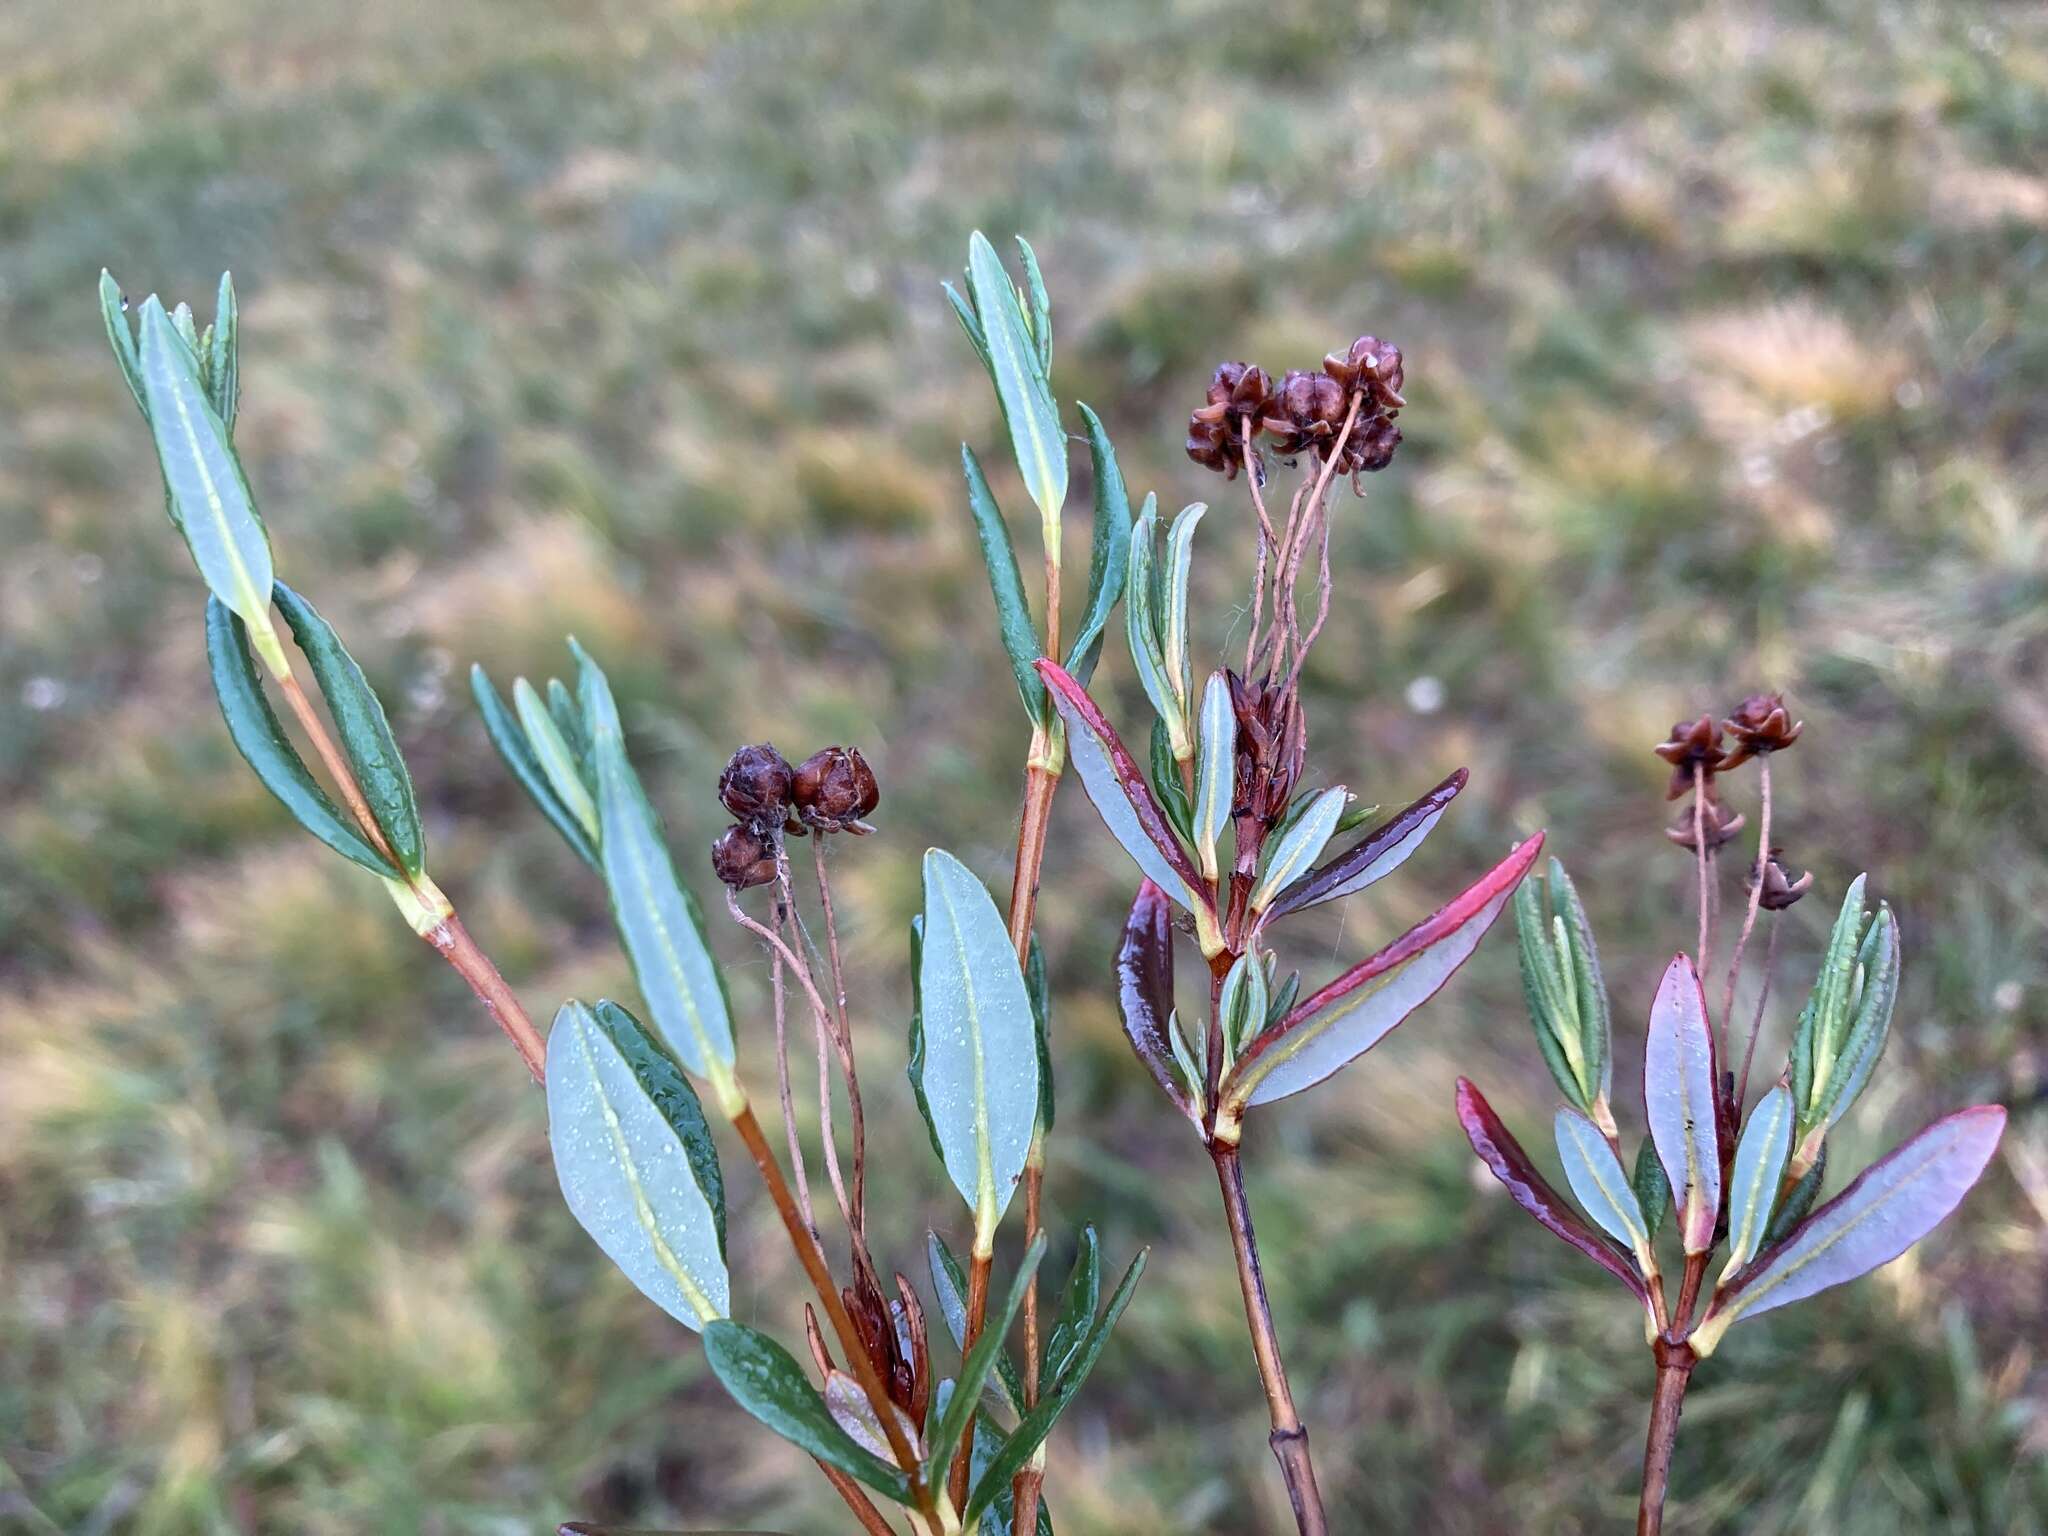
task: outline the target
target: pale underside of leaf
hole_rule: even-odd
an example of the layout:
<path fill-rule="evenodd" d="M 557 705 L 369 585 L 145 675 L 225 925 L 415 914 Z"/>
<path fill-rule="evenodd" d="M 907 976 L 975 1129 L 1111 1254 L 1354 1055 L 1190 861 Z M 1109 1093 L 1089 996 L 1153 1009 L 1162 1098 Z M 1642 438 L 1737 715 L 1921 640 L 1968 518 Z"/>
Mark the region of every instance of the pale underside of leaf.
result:
<path fill-rule="evenodd" d="M 1645 1050 L 1645 1103 L 1651 1134 L 1680 1210 L 1681 1229 L 1687 1252 L 1703 1252 L 1710 1246 L 1720 1204 L 1720 1168 L 1717 1130 L 1714 1045 L 1701 987 L 1691 959 L 1681 953 L 1668 965 L 1653 1003 Z"/>

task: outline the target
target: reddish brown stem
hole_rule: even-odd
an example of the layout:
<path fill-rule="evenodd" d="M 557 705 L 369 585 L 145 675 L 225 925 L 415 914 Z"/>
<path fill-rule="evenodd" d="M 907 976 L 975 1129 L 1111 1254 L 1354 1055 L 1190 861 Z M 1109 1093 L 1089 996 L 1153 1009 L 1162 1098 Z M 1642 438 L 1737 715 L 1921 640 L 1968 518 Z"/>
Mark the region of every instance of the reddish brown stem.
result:
<path fill-rule="evenodd" d="M 1024 1302 L 1024 1353 L 1023 1378 L 1024 1407 L 1027 1412 L 1038 1404 L 1041 1350 L 1035 1277 L 1028 1282 Z M 1042 1469 L 1026 1464 L 1013 1479 L 1013 1531 L 1035 1536 L 1043 1475 Z M 1026 1242 L 1034 1241 L 1040 1228 L 1043 1175 L 1042 1161 L 1035 1157 L 1026 1164 L 1024 1175 Z"/>
<path fill-rule="evenodd" d="M 1729 1050 L 1736 991 L 1744 955 L 1758 918 L 1764 879 L 1769 860 L 1772 805 L 1770 758 L 1767 753 L 1759 756 L 1760 788 L 1760 818 L 1758 855 L 1743 922 L 1727 974 L 1721 1028 L 1721 1054 L 1725 1058 Z"/>
<path fill-rule="evenodd" d="M 1693 766 L 1693 829 L 1698 888 L 1698 932 L 1696 970 L 1705 974 L 1711 961 L 1708 952 L 1710 933 L 1710 900 L 1709 869 L 1710 857 L 1705 836 L 1705 780 L 1702 766 L 1696 761 Z"/>
<path fill-rule="evenodd" d="M 1659 1536 L 1684 1395 L 1697 1359 L 1689 1344 L 1658 1340 L 1655 1346 L 1657 1375 L 1646 1445 L 1636 1536 Z"/>
<path fill-rule="evenodd" d="M 971 1254 L 966 1318 L 962 1346 L 963 1357 L 974 1349 L 985 1327 L 992 1255 L 977 1251 Z M 968 1495 L 969 1458 L 972 1438 L 970 1434 L 963 1436 L 950 1468 L 950 1492 L 955 1509 L 964 1508 Z"/>
<path fill-rule="evenodd" d="M 848 1360 L 848 1365 L 865 1393 L 899 1467 L 911 1475 L 912 1492 L 920 1509 L 929 1510 L 932 1501 L 919 1476 L 917 1458 L 903 1431 L 893 1404 L 848 1312 L 818 1240 L 807 1227 L 750 1105 L 744 1105 L 730 1120 L 757 1167 L 799 1259 Z"/>
<path fill-rule="evenodd" d="M 518 1051 L 536 1082 L 545 1081 L 546 1046 L 530 1019 L 491 960 L 479 948 L 458 917 L 452 912 L 423 936 L 469 986 Z"/>
<path fill-rule="evenodd" d="M 817 1466 L 848 1506 L 868 1536 L 897 1536 L 897 1534 L 859 1485 L 848 1475 L 822 1461 L 816 1461 Z"/>
<path fill-rule="evenodd" d="M 1272 1428 L 1268 1439 L 1286 1484 L 1299 1536 L 1327 1536 L 1328 1526 L 1311 1457 L 1307 1430 L 1299 1417 L 1289 1388 L 1268 1301 L 1237 1146 L 1215 1141 L 1210 1145 L 1232 1238 L 1247 1317 L 1259 1373 L 1267 1397 Z"/>
<path fill-rule="evenodd" d="M 288 674 L 278 681 L 289 705 L 340 792 L 353 818 L 376 849 L 395 869 L 399 868 L 398 860 L 377 823 L 345 757 L 331 737 L 295 675 Z"/>

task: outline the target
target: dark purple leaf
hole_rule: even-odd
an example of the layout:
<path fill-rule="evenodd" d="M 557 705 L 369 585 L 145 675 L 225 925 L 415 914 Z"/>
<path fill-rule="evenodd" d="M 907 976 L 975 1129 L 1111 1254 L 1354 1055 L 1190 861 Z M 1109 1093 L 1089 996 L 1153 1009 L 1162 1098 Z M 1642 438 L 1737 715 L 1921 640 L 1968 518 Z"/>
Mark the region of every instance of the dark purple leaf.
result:
<path fill-rule="evenodd" d="M 1507 1190 L 1516 1203 L 1548 1230 L 1579 1250 L 1624 1283 L 1646 1307 L 1650 1304 L 1647 1288 L 1632 1261 L 1585 1222 L 1547 1183 L 1471 1081 L 1459 1078 L 1456 1099 L 1457 1115 L 1475 1152 Z"/>
<path fill-rule="evenodd" d="M 1168 1035 L 1168 1021 L 1173 1008 L 1172 955 L 1172 907 L 1165 893 L 1151 880 L 1141 883 L 1123 929 L 1115 960 L 1119 1002 L 1124 1030 L 1134 1051 L 1169 1098 L 1184 1114 L 1192 1112 L 1186 1091 L 1178 1079 Z"/>
<path fill-rule="evenodd" d="M 1431 831 L 1442 813 L 1467 783 L 1468 770 L 1461 768 L 1417 801 L 1365 834 L 1356 844 L 1292 883 L 1275 898 L 1268 913 L 1269 919 L 1360 891 L 1399 867 Z"/>

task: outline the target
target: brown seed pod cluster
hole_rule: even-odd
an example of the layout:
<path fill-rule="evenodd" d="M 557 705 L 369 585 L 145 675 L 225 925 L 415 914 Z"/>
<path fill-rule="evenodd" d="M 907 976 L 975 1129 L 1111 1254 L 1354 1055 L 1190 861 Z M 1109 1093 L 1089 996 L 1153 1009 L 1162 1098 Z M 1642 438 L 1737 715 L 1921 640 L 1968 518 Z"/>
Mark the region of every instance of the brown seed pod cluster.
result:
<path fill-rule="evenodd" d="M 1327 354 L 1320 372 L 1288 370 L 1276 386 L 1263 368 L 1237 361 L 1219 364 L 1210 384 L 1205 405 L 1190 415 L 1186 448 L 1191 459 L 1232 479 L 1245 466 L 1248 435 L 1254 474 L 1264 475 L 1258 446 L 1262 437 L 1277 456 L 1289 462 L 1310 451 L 1348 475 L 1385 469 L 1402 437 L 1394 419 L 1403 404 L 1404 369 L 1400 349 L 1366 334 L 1343 351 Z M 1350 432 L 1343 430 L 1347 416 L 1352 416 Z"/>
<path fill-rule="evenodd" d="M 1717 721 L 1712 714 L 1674 724 L 1670 736 L 1652 750 L 1672 767 L 1666 799 L 1677 800 L 1694 789 L 1696 769 L 1700 804 L 1697 830 L 1692 805 L 1683 806 L 1665 834 L 1674 844 L 1696 852 L 1702 837 L 1710 854 L 1734 839 L 1746 824 L 1746 818 L 1720 802 L 1717 778 L 1751 759 L 1789 748 L 1803 732 L 1803 721 L 1792 721 L 1781 693 L 1756 693 L 1746 698 L 1728 715 Z M 1796 902 L 1810 883 L 1810 876 L 1794 880 L 1788 868 L 1776 862 L 1779 849 L 1772 848 L 1760 905 L 1777 911 Z M 1724 739 L 1724 733 L 1735 743 L 1731 749 Z"/>
<path fill-rule="evenodd" d="M 845 831 L 863 835 L 872 830 L 864 820 L 880 803 L 877 778 L 858 749 L 835 745 L 819 750 L 794 767 L 770 743 L 744 746 L 732 755 L 719 779 L 719 801 L 737 819 L 712 844 L 712 866 L 721 883 L 735 890 L 771 883 L 777 878 L 777 848 L 782 836 Z"/>
<path fill-rule="evenodd" d="M 1753 756 L 1765 755 L 1788 748 L 1798 739 L 1804 728 L 1803 721 L 1792 721 L 1780 693 L 1759 693 L 1748 696 L 1722 724 L 1737 745 L 1721 765 L 1724 771 L 1739 766 Z"/>

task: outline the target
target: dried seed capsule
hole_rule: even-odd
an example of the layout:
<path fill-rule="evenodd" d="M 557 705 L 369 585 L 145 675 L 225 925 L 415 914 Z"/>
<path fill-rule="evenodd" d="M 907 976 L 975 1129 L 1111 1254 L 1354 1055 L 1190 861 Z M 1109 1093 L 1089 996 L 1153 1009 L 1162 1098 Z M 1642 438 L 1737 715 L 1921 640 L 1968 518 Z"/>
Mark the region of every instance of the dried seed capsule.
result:
<path fill-rule="evenodd" d="M 1746 817 L 1722 804 L 1709 788 L 1701 807 L 1700 828 L 1710 853 L 1732 841 L 1746 825 Z M 1666 828 L 1666 835 L 1673 843 L 1688 850 L 1697 850 L 1692 806 L 1688 805 L 1680 809 L 1671 825 Z"/>
<path fill-rule="evenodd" d="M 1781 911 L 1793 906 L 1813 884 L 1813 874 L 1809 871 L 1795 878 L 1780 856 L 1782 850 L 1774 847 L 1765 867 L 1759 905 L 1766 910 Z"/>
<path fill-rule="evenodd" d="M 794 772 L 793 801 L 800 818 L 821 830 L 844 830 L 873 812 L 880 800 L 876 777 L 858 750 L 834 745 L 811 755 Z"/>
<path fill-rule="evenodd" d="M 713 843 L 711 853 L 713 869 L 720 882 L 735 891 L 772 883 L 777 879 L 777 866 L 770 840 L 750 827 L 736 824 L 728 828 Z"/>
<path fill-rule="evenodd" d="M 1190 414 L 1186 446 L 1190 460 L 1232 478 L 1246 465 L 1245 439 L 1247 424 L 1254 441 L 1264 428 L 1272 390 L 1271 379 L 1262 368 L 1236 360 L 1218 365 L 1206 393 L 1206 404 Z M 1254 473 L 1261 468 L 1255 461 Z"/>
<path fill-rule="evenodd" d="M 1324 372 L 1339 384 L 1346 394 L 1361 387 L 1368 391 L 1372 408 L 1378 411 L 1396 411 L 1406 402 L 1399 393 L 1405 381 L 1401 349 L 1368 334 L 1357 337 L 1344 354 L 1332 353 L 1325 357 Z"/>
<path fill-rule="evenodd" d="M 1342 424 L 1348 403 L 1347 393 L 1337 381 L 1324 374 L 1313 374 L 1298 370 L 1288 370 L 1273 398 L 1271 409 L 1276 439 L 1273 451 L 1290 460 L 1310 448 L 1333 441 Z"/>
<path fill-rule="evenodd" d="M 741 747 L 732 755 L 720 777 L 718 791 L 721 803 L 740 823 L 769 829 L 785 819 L 792 796 L 794 772 L 787 760 L 769 743 Z"/>
<path fill-rule="evenodd" d="M 1797 740 L 1803 730 L 1803 721 L 1791 721 L 1781 693 L 1759 693 L 1746 698 L 1722 724 L 1735 741 L 1736 748 L 1721 765 L 1724 770 L 1738 766 L 1752 756 L 1763 755 L 1788 748 Z"/>
<path fill-rule="evenodd" d="M 1653 748 L 1656 754 L 1674 767 L 1666 799 L 1677 799 L 1691 790 L 1695 765 L 1700 769 L 1704 778 L 1708 780 L 1725 765 L 1721 728 L 1710 715 L 1703 715 L 1696 721 L 1675 723 L 1666 741 Z"/>

